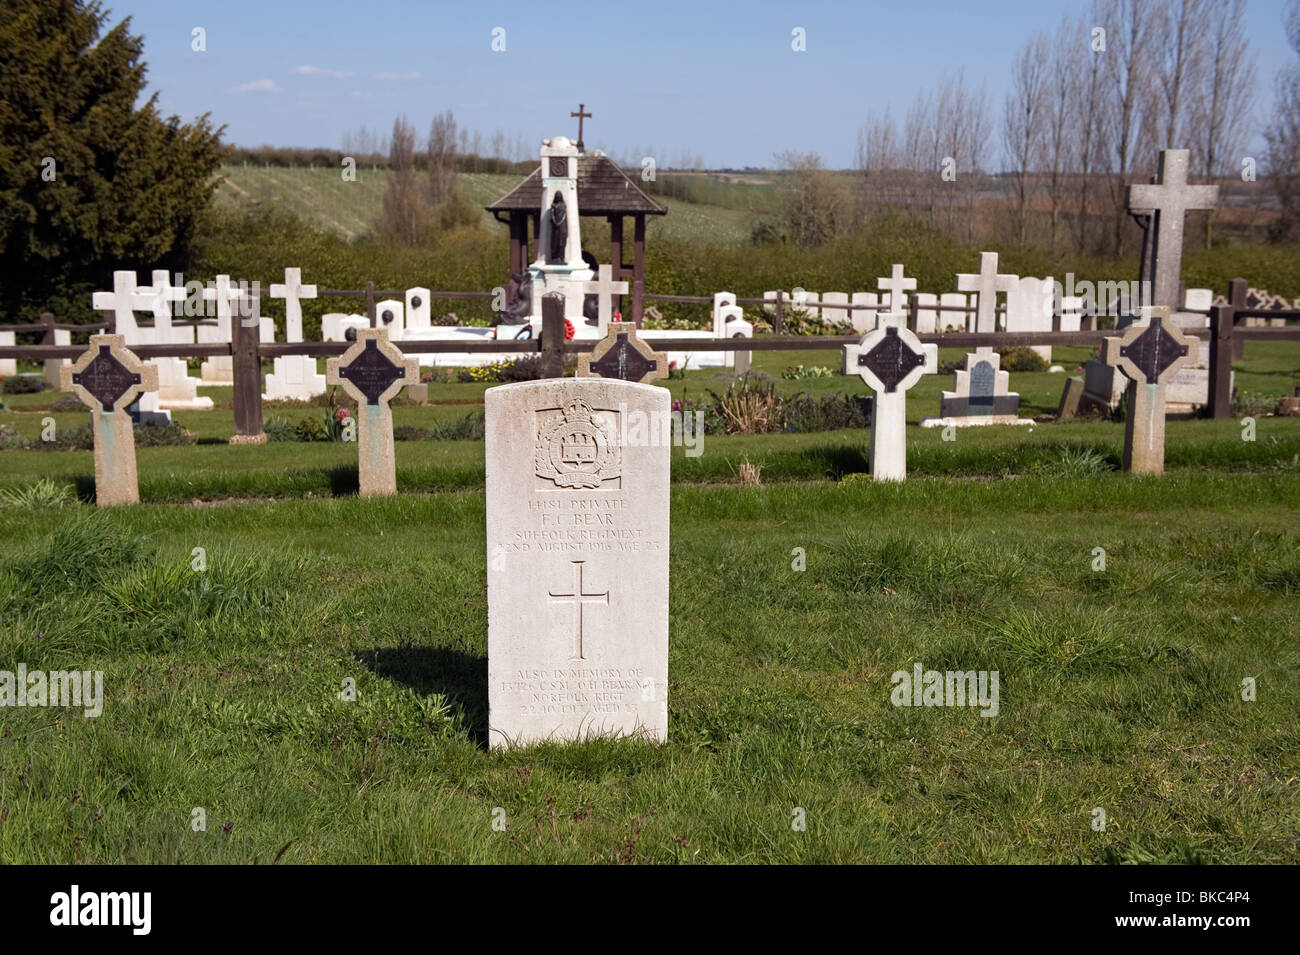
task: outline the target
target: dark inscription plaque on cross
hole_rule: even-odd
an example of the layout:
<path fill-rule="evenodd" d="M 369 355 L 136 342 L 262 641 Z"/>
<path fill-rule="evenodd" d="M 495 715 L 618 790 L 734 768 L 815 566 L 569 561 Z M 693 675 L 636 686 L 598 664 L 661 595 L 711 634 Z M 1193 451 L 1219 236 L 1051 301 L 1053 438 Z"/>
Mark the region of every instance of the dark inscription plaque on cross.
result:
<path fill-rule="evenodd" d="M 1155 383 L 1168 367 L 1178 360 L 1188 355 L 1188 345 L 1178 342 L 1166 331 L 1163 322 L 1153 321 L 1131 344 L 1119 347 L 1120 357 L 1129 359 L 1145 376 L 1145 383 Z"/>
<path fill-rule="evenodd" d="M 364 394 L 368 404 L 379 405 L 381 397 L 395 382 L 404 377 L 404 369 L 394 364 L 379 350 L 377 341 L 373 338 L 367 340 L 363 351 L 351 364 L 340 367 L 338 373 L 340 377 L 346 379 Z"/>
<path fill-rule="evenodd" d="M 885 387 L 886 392 L 893 393 L 898 385 L 912 370 L 925 364 L 925 356 L 913 350 L 899 337 L 897 327 L 886 327 L 884 336 L 876 346 L 858 357 L 858 365 L 870 369 Z"/>
<path fill-rule="evenodd" d="M 665 354 L 653 351 L 648 344 L 637 336 L 635 326 L 629 323 L 611 322 L 606 328 L 605 336 L 596 344 L 591 353 L 578 357 L 578 377 L 603 377 L 638 383 L 648 383 L 668 376 L 668 362 Z"/>
<path fill-rule="evenodd" d="M 95 398 L 106 412 L 112 412 L 117 401 L 133 386 L 139 386 L 142 382 L 140 374 L 129 371 L 112 353 L 109 345 L 100 345 L 98 353 L 85 369 L 72 375 L 72 382 L 81 386 Z"/>
<path fill-rule="evenodd" d="M 615 335 L 615 344 L 599 360 L 592 362 L 590 367 L 601 377 L 637 382 L 641 381 L 647 374 L 658 370 L 658 362 L 645 356 L 631 345 L 627 332 L 620 332 Z"/>

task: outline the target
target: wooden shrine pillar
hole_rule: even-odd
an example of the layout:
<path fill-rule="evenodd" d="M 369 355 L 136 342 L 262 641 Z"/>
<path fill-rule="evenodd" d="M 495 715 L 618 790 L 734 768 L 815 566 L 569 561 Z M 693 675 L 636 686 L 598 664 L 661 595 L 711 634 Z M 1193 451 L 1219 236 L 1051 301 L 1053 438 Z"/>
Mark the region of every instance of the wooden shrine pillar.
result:
<path fill-rule="evenodd" d="M 632 319 L 638 328 L 642 325 L 643 307 L 645 261 L 644 255 L 645 249 L 645 213 L 636 213 L 634 221 L 634 260 L 632 289 L 633 299 Z"/>

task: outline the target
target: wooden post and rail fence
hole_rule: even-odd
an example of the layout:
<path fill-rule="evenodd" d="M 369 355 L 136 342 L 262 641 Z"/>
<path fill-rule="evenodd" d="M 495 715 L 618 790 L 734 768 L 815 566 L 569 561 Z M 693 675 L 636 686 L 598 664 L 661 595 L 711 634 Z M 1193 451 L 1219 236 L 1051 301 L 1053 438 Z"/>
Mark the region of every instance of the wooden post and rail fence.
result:
<path fill-rule="evenodd" d="M 338 357 L 351 346 L 350 342 L 261 343 L 257 323 L 245 324 L 238 315 L 233 317 L 231 343 L 133 345 L 130 349 L 143 359 L 160 357 L 189 358 L 232 357 L 234 385 L 233 403 L 236 435 L 251 436 L 262 433 L 262 360 L 291 355 Z M 1229 304 L 1210 308 L 1210 328 L 1185 330 L 1185 334 L 1209 340 L 1209 417 L 1222 419 L 1231 416 L 1231 365 L 1245 341 L 1300 341 L 1300 324 L 1256 328 L 1242 323 L 1249 318 L 1300 320 L 1300 310 L 1246 309 L 1246 281 L 1236 278 L 1230 288 Z M 544 300 L 542 331 L 538 338 L 469 342 L 438 340 L 394 342 L 406 354 L 463 353 L 512 355 L 538 353 L 541 377 L 561 377 L 566 357 L 592 350 L 596 340 L 565 340 L 565 319 L 556 299 Z M 661 351 L 837 350 L 843 345 L 859 342 L 861 335 L 784 335 L 780 299 L 736 299 L 737 304 L 771 305 L 774 309 L 774 334 L 748 338 L 654 338 L 652 347 Z M 1116 334 L 1109 330 L 1060 331 L 1060 315 L 1055 315 L 1052 331 L 1008 332 L 916 332 L 921 342 L 952 348 L 1055 346 L 1101 346 L 1105 338 Z M 80 325 L 55 323 L 52 315 L 44 313 L 40 324 L 0 326 L 0 331 L 42 334 L 42 344 L 0 346 L 0 359 L 33 360 L 74 359 L 85 351 L 85 345 L 54 345 L 54 329 L 87 332 L 109 329 L 110 324 Z M 321 290 L 318 294 L 364 298 L 372 324 L 377 324 L 375 297 L 404 295 L 405 291 L 377 290 L 368 282 L 365 290 Z M 947 312 L 972 312 L 974 307 L 917 305 L 915 294 L 909 296 L 908 327 L 915 332 L 919 311 L 932 309 Z M 646 295 L 648 301 L 712 304 L 711 297 Z M 433 292 L 432 298 L 486 298 L 491 292 Z M 836 310 L 883 310 L 877 307 L 808 301 L 813 305 Z M 183 324 L 214 324 L 213 320 L 197 319 Z"/>

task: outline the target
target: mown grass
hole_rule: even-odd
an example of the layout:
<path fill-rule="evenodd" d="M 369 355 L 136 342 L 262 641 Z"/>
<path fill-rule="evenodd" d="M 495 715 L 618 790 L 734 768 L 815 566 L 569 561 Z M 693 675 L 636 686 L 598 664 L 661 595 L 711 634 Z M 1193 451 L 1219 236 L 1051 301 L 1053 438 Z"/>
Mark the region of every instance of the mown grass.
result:
<path fill-rule="evenodd" d="M 1300 619 L 1300 485 L 1291 474 L 1233 475 L 1184 471 L 1155 482 L 1113 474 L 976 483 L 926 478 L 891 487 L 862 482 L 748 488 L 683 486 L 673 488 L 669 743 L 606 742 L 487 752 L 483 500 L 477 491 L 205 507 L 150 505 L 107 512 L 0 509 L 0 668 L 104 670 L 107 702 L 100 719 L 57 709 L 5 710 L 0 737 L 0 855 L 7 862 L 249 862 L 409 862 L 1297 862 L 1300 687 L 1295 637 Z M 1001 712 L 890 706 L 890 674 L 918 662 L 931 669 L 998 669 Z M 1242 678 L 1257 679 L 1258 700 L 1241 700 Z M 346 678 L 360 690 L 355 703 L 337 697 Z M 1094 807 L 1107 810 L 1106 831 L 1091 829 Z M 192 830 L 194 808 L 206 810 L 207 831 Z M 206 570 L 193 571 L 194 547 L 205 548 Z M 792 570 L 794 548 L 804 548 L 807 570 Z M 806 832 L 792 828 L 796 808 L 806 812 Z M 1106 570 L 1093 570 L 1098 546 L 1106 550 Z"/>

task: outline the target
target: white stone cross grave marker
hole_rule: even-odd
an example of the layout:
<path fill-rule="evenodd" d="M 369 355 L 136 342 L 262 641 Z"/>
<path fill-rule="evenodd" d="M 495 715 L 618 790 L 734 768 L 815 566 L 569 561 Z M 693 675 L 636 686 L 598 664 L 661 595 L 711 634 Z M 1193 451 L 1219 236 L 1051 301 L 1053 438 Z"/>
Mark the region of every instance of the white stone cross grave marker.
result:
<path fill-rule="evenodd" d="M 266 376 L 264 398 L 270 400 L 287 398 L 305 400 L 324 393 L 327 384 L 326 377 L 318 372 L 317 359 L 313 356 L 289 355 L 274 358 L 272 372 Z M 318 293 L 316 284 L 302 284 L 301 269 L 285 267 L 284 283 L 273 283 L 269 288 L 270 297 L 285 299 L 285 342 L 303 342 L 301 299 L 315 299 Z"/>
<path fill-rule="evenodd" d="M 1151 305 L 1178 309 L 1185 214 L 1192 210 L 1213 210 L 1217 204 L 1218 186 L 1192 186 L 1187 181 L 1190 152 L 1186 149 L 1165 149 L 1160 151 L 1158 180 L 1157 184 L 1134 184 L 1126 187 L 1126 206 L 1130 213 L 1152 215 L 1153 244 L 1152 259 L 1154 275 L 1152 280 Z"/>
<path fill-rule="evenodd" d="M 158 369 L 158 385 L 156 399 L 159 408 L 167 410 L 210 410 L 214 403 L 210 397 L 197 395 L 200 379 L 189 376 L 187 361 L 176 357 L 156 357 L 148 360 Z M 173 286 L 167 270 L 158 269 L 152 272 L 153 285 L 137 290 L 143 295 L 150 298 L 154 324 L 150 338 L 153 344 L 187 344 L 193 341 L 194 333 L 191 327 L 177 327 L 173 325 L 173 303 L 186 300 L 185 286 Z"/>
<path fill-rule="evenodd" d="M 900 314 L 905 313 L 907 306 L 907 297 L 905 293 L 917 289 L 917 280 L 913 278 L 904 278 L 904 266 L 900 264 L 893 264 L 891 276 L 887 278 L 878 278 L 877 284 L 879 290 L 888 292 L 888 298 L 886 312 Z"/>
<path fill-rule="evenodd" d="M 957 275 L 958 290 L 964 292 L 975 292 L 977 296 L 975 331 L 979 333 L 991 333 L 996 331 L 996 292 L 1011 292 L 1019 276 L 997 273 L 998 254 L 994 252 L 980 252 L 980 270 L 977 274 L 961 273 Z M 980 346 L 975 353 L 992 351 L 991 346 Z"/>
<path fill-rule="evenodd" d="M 870 444 L 870 468 L 874 481 L 901 481 L 906 479 L 906 392 L 918 382 L 923 375 L 937 372 L 937 344 L 923 344 L 906 326 L 904 314 L 883 314 L 876 329 L 863 337 L 859 343 L 844 346 L 844 373 L 859 375 L 874 391 Z"/>
<path fill-rule="evenodd" d="M 598 298 L 598 328 L 601 333 L 605 332 L 612 319 L 612 298 L 614 294 L 628 295 L 629 283 L 625 281 L 613 282 L 612 277 L 612 265 L 603 264 L 598 267 L 598 279 L 583 283 L 584 294 L 596 294 Z"/>

